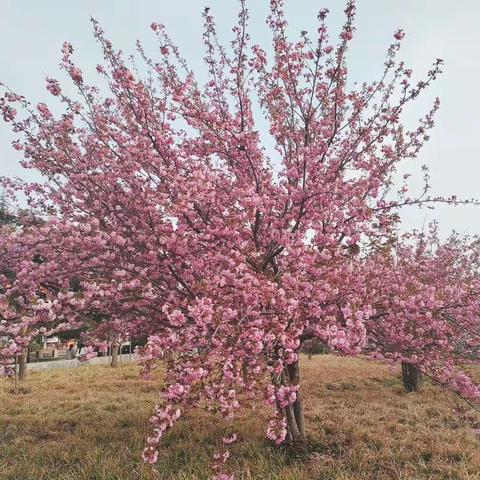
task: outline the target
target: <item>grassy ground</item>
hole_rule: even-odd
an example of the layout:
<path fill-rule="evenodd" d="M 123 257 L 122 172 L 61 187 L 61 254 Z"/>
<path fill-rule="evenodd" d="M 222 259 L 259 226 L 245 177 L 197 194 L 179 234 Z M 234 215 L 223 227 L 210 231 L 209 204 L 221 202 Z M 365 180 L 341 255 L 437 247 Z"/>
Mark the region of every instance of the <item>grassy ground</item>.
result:
<path fill-rule="evenodd" d="M 266 443 L 264 435 L 266 412 L 262 409 L 246 412 L 234 423 L 240 440 L 233 448 L 229 466 L 238 479 L 326 480 L 425 479 L 480 479 L 480 442 L 472 428 L 480 419 L 468 406 L 435 386 L 425 383 L 420 393 L 407 395 L 403 393 L 400 381 L 387 367 L 365 360 L 318 356 L 310 360 L 304 359 L 302 363 L 308 435 L 314 453 L 307 459 L 296 459 Z M 0 480 L 103 480 L 206 479 L 210 477 L 210 460 L 227 426 L 216 418 L 202 412 L 195 412 L 182 419 L 165 438 L 156 475 L 138 460 L 161 379 L 147 382 L 139 380 L 137 366 L 130 365 L 113 369 L 101 366 L 31 373 L 22 394 L 11 394 L 11 381 L 0 380 Z"/>

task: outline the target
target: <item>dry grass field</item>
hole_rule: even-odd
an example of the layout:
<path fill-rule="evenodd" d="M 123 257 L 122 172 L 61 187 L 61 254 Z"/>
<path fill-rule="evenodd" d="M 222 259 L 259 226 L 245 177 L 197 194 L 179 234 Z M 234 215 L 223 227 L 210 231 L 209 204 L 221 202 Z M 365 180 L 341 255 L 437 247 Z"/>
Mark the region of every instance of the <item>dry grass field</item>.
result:
<path fill-rule="evenodd" d="M 240 440 L 233 448 L 229 466 L 238 479 L 327 480 L 424 479 L 467 480 L 480 479 L 480 440 L 472 429 L 480 420 L 480 415 L 455 397 L 428 383 L 423 384 L 421 393 L 408 395 L 403 392 L 399 378 L 387 367 L 361 359 L 342 359 L 327 355 L 302 360 L 308 434 L 312 451 L 308 458 L 296 458 L 284 451 L 272 448 L 264 439 L 266 410 L 247 411 L 234 422 Z M 31 373 L 22 393 L 11 394 L 12 381 L 0 380 L 0 479 L 5 480 L 98 480 L 209 479 L 211 458 L 226 427 L 223 422 L 203 412 L 189 413 L 164 439 L 157 475 L 141 463 L 140 454 L 161 379 L 147 382 L 138 379 L 138 367 L 130 365 L 113 369 L 101 366 L 83 367 L 76 369 Z"/>

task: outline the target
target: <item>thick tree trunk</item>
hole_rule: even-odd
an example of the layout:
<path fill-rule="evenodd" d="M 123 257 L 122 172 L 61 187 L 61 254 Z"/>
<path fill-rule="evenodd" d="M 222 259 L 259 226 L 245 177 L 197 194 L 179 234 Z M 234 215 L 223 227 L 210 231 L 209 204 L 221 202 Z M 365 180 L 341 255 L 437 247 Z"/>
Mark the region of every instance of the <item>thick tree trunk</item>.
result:
<path fill-rule="evenodd" d="M 402 362 L 402 380 L 404 387 L 407 392 L 414 392 L 418 390 L 420 381 L 420 372 L 415 366 L 411 364 L 406 362 Z"/>
<path fill-rule="evenodd" d="M 298 444 L 303 444 L 306 442 L 305 425 L 302 401 L 300 390 L 297 390 L 297 397 L 294 403 L 285 407 L 285 416 L 287 423 L 287 442 Z M 299 366 L 298 361 L 287 366 L 285 370 L 285 375 L 290 385 L 299 385 L 300 381 L 299 372 Z"/>
<path fill-rule="evenodd" d="M 242 379 L 244 383 L 246 383 L 248 382 L 247 365 L 243 364 L 241 369 L 242 371 Z"/>
<path fill-rule="evenodd" d="M 20 381 L 24 381 L 26 379 L 27 371 L 28 348 L 24 348 L 18 358 L 18 378 Z"/>
<path fill-rule="evenodd" d="M 112 342 L 111 347 L 111 367 L 112 367 L 116 368 L 118 365 L 118 353 L 119 347 L 118 342 L 115 338 Z"/>

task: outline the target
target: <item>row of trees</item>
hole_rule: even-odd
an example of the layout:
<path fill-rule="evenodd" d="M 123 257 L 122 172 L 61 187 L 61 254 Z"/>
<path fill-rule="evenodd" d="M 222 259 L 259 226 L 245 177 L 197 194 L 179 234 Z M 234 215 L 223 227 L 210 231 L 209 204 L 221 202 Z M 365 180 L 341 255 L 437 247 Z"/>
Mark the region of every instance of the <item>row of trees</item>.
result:
<path fill-rule="evenodd" d="M 209 77 L 202 86 L 161 25 L 151 24 L 158 41 L 159 60 L 150 60 L 141 44 L 136 47 L 147 68 L 145 79 L 115 50 L 96 21 L 91 21 L 106 62 L 96 68 L 110 92 L 104 97 L 97 86 L 89 84 L 72 59 L 73 47 L 65 42 L 61 66 L 78 89 L 78 99 L 65 96 L 57 79 L 47 78 L 47 89 L 66 110 L 57 118 L 44 103 L 36 105 L 7 89 L 0 103 L 1 114 L 21 137 L 13 146 L 24 153 L 23 165 L 43 174 L 44 185 L 3 182 L 9 193 L 21 187 L 42 223 L 25 220 L 22 229 L 1 228 L 0 261 L 3 274 L 0 278 L 0 329 L 11 338 L 2 355 L 5 363 L 36 335 L 83 326 L 87 317 L 91 346 L 113 338 L 149 336 L 140 356 L 147 377 L 159 359 L 168 358 L 165 382 L 144 453 L 146 462 L 156 463 L 159 440 L 189 406 L 203 405 L 230 420 L 240 406 L 263 400 L 272 407 L 266 435 L 275 443 L 306 442 L 298 358 L 302 343 L 317 338 L 342 355 L 364 354 L 409 364 L 474 402 L 480 399 L 480 391 L 461 366 L 478 360 L 478 241 L 455 235 L 442 244 L 435 231 L 399 235 L 399 207 L 439 202 L 458 203 L 457 198 L 430 197 L 428 183 L 420 196 L 410 196 L 406 182 L 397 189 L 394 176 L 401 161 L 416 157 L 426 141 L 439 105 L 438 99 L 416 128 L 408 131 L 399 120 L 407 104 L 418 98 L 441 71 L 442 60 L 436 60 L 424 79 L 414 83 L 411 72 L 397 56 L 404 33 L 398 30 L 388 50 L 381 80 L 350 86 L 345 57 L 354 32 L 355 3 L 348 0 L 338 46 L 333 46 L 327 34 L 325 9 L 318 13 L 318 33 L 312 40 L 305 31 L 296 43 L 287 39 L 282 0 L 272 0 L 267 22 L 273 37 L 272 54 L 251 43 L 247 30 L 248 13 L 243 0 L 229 50 L 220 44 L 210 12 L 205 9 L 205 60 Z M 263 147 L 256 119 L 262 113 L 267 122 L 272 149 Z M 217 455 L 214 465 L 220 479 L 228 454 Z"/>
<path fill-rule="evenodd" d="M 4 215 L 11 220 L 0 228 L 0 273 L 1 277 L 0 288 L 0 335 L 3 347 L 0 351 L 0 358 L 4 373 L 11 374 L 17 373 L 19 381 L 25 379 L 27 367 L 28 348 L 44 336 L 56 335 L 62 338 L 76 337 L 82 345 L 84 341 L 91 345 L 79 359 L 83 360 L 99 353 L 105 354 L 109 350 L 112 356 L 111 365 L 115 368 L 118 364 L 118 355 L 121 343 L 127 340 L 131 341 L 130 328 L 120 330 L 107 314 L 94 308 L 78 309 L 76 315 L 68 320 L 48 310 L 51 302 L 58 302 L 58 298 L 65 294 L 67 300 L 71 300 L 69 307 L 75 309 L 75 300 L 71 299 L 82 294 L 80 281 L 74 270 L 69 268 L 63 270 L 64 277 L 55 276 L 55 272 L 37 272 L 38 276 L 33 283 L 31 277 L 23 277 L 30 268 L 40 266 L 47 258 L 40 253 L 41 231 L 49 226 L 49 220 L 34 219 L 29 213 L 23 212 L 20 217 L 10 211 Z M 16 366 L 16 372 L 12 371 L 12 365 Z"/>

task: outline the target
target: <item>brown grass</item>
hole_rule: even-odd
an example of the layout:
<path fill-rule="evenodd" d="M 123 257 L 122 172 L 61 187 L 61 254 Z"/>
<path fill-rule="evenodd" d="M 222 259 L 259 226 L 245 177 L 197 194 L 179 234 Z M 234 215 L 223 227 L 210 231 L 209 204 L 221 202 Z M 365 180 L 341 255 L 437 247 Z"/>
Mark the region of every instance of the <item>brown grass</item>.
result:
<path fill-rule="evenodd" d="M 403 392 L 399 378 L 385 366 L 359 359 L 342 359 L 331 356 L 318 356 L 310 360 L 304 359 L 302 364 L 308 434 L 313 454 L 308 458 L 295 458 L 281 450 L 273 448 L 264 440 L 265 419 L 268 412 L 261 408 L 243 413 L 234 426 L 240 440 L 233 448 L 229 466 L 238 479 L 326 480 L 423 479 L 480 479 L 480 443 L 472 428 L 480 419 L 467 405 L 433 385 L 425 382 L 420 393 L 407 395 Z M 0 380 L 0 478 L 7 480 L 101 480 L 210 479 L 209 461 L 227 427 L 225 423 L 203 412 L 192 412 L 180 421 L 164 440 L 156 475 L 138 460 L 161 379 L 145 382 L 139 379 L 137 366 L 129 365 L 117 369 L 95 366 L 30 374 L 22 393 L 11 394 L 12 381 Z"/>

